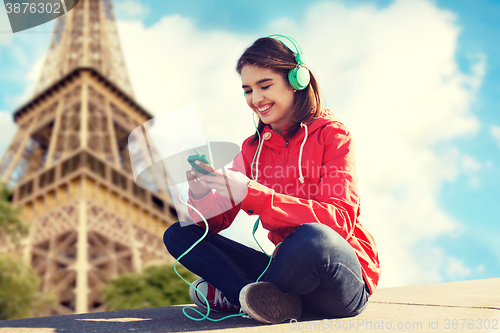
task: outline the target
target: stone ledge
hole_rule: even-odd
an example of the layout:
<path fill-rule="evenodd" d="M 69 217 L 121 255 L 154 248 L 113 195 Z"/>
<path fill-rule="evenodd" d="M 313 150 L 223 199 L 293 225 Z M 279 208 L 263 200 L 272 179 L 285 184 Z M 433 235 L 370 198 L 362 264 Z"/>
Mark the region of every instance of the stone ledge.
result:
<path fill-rule="evenodd" d="M 126 332 L 156 333 L 165 332 L 206 332 L 222 330 L 226 332 L 258 332 L 337 331 L 352 332 L 356 331 L 377 332 L 390 330 L 400 332 L 500 332 L 500 278 L 488 279 L 379 289 L 374 293 L 366 310 L 357 317 L 340 319 L 302 318 L 297 322 L 268 325 L 259 323 L 251 319 L 239 318 L 232 318 L 219 322 L 202 321 L 197 323 L 185 317 L 182 312 L 183 306 L 177 306 L 61 316 L 0 321 L 0 333 L 43 332 L 87 332 L 111 333 Z M 221 318 L 221 314 L 212 314 L 211 318 Z M 489 325 L 489 329 L 485 329 L 485 325 Z"/>

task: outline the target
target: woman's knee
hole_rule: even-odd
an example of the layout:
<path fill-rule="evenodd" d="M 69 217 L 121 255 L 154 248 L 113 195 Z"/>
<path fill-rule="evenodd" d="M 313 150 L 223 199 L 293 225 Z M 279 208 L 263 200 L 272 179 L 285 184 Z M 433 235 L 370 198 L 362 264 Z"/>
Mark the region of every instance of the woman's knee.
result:
<path fill-rule="evenodd" d="M 178 229 L 180 229 L 180 223 L 176 222 L 166 229 L 163 236 L 163 241 L 168 251 L 172 254 L 172 249 L 174 246 L 175 238 L 177 237 L 174 235 L 178 234 Z"/>
<path fill-rule="evenodd" d="M 176 222 L 169 227 L 164 233 L 163 238 L 164 243 L 168 251 L 172 256 L 177 257 L 183 252 L 183 249 L 189 247 L 193 242 L 189 243 L 193 236 L 197 238 L 198 230 L 196 229 L 201 229 L 200 227 L 194 224 L 192 225 L 183 225 L 179 222 Z"/>
<path fill-rule="evenodd" d="M 345 245 L 346 241 L 333 229 L 325 225 L 318 223 L 308 223 L 299 226 L 294 233 L 299 237 L 294 241 L 305 243 L 302 245 L 308 246 L 317 247 L 322 249 L 336 247 Z"/>
<path fill-rule="evenodd" d="M 178 222 L 177 222 L 173 224 L 168 228 L 166 230 L 163 236 L 163 240 L 166 246 L 168 245 L 173 238 L 174 240 L 175 235 L 180 227 L 180 223 Z"/>
<path fill-rule="evenodd" d="M 308 223 L 299 226 L 294 232 L 289 235 L 289 246 L 298 250 L 304 255 L 307 255 L 315 258 L 315 260 L 325 261 L 341 261 L 356 262 L 357 258 L 353 249 L 347 241 L 334 230 L 325 225 L 317 223 Z"/>

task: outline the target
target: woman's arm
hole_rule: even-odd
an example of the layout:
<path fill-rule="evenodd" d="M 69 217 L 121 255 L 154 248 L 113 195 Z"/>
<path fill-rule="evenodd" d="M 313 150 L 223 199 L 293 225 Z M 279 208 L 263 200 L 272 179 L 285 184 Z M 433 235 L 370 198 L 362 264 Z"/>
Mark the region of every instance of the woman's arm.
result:
<path fill-rule="evenodd" d="M 209 224 L 209 228 L 212 233 L 217 233 L 229 227 L 240 210 L 241 202 L 246 195 L 247 187 L 250 180 L 243 172 L 246 170 L 242 152 L 234 159 L 232 167 L 223 171 L 219 170 L 211 173 L 217 175 L 214 177 L 209 175 L 207 176 L 195 172 L 197 181 L 207 188 L 216 189 L 214 194 L 211 189 L 206 196 L 199 198 L 191 191 L 189 193 L 189 200 L 193 206 L 203 214 Z M 197 223 L 202 221 L 201 217 L 190 207 L 188 211 L 192 219 Z M 201 164 L 200 167 L 208 169 L 210 166 Z"/>

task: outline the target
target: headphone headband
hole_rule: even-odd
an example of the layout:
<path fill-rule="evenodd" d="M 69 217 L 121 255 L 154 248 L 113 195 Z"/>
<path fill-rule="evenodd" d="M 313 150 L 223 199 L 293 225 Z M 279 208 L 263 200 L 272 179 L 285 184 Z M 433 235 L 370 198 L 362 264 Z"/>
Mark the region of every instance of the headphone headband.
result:
<path fill-rule="evenodd" d="M 274 34 L 267 36 L 267 38 L 272 38 L 278 40 L 283 44 L 289 49 L 293 52 L 298 55 L 302 55 L 302 51 L 300 46 L 295 39 L 291 38 L 293 37 L 277 34 Z M 283 38 L 287 40 L 294 46 L 296 50 L 295 52 L 288 46 L 279 39 L 282 38 Z"/>
<path fill-rule="evenodd" d="M 300 45 L 291 37 L 279 34 L 273 34 L 266 37 L 275 39 L 279 41 L 292 52 L 295 54 L 295 59 L 297 66 L 289 71 L 288 76 L 289 82 L 292 87 L 296 90 L 302 90 L 306 88 L 310 81 L 310 75 L 309 71 L 305 65 L 305 58 L 302 53 Z M 292 44 L 296 51 L 293 50 L 280 39 L 286 39 Z"/>

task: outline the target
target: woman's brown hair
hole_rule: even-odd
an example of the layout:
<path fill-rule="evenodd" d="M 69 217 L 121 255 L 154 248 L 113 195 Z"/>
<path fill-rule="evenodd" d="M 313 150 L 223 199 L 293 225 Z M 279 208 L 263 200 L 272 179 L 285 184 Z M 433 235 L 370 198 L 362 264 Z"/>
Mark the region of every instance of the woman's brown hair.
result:
<path fill-rule="evenodd" d="M 248 48 L 247 48 L 238 61 L 236 71 L 241 75 L 242 68 L 246 65 L 269 68 L 278 73 L 282 74 L 288 83 L 288 72 L 297 66 L 295 58 L 296 54 L 281 42 L 277 39 L 264 37 L 257 40 Z M 318 116 L 321 106 L 319 86 L 313 74 L 310 70 L 310 82 L 304 90 L 298 90 L 294 93 L 293 110 L 293 114 L 290 123 L 286 125 L 282 133 L 284 138 L 289 138 L 296 134 L 300 127 L 300 122 L 312 121 Z M 266 125 L 259 119 L 258 130 L 260 134 Z M 251 143 L 258 139 L 258 134 L 255 133 Z"/>

